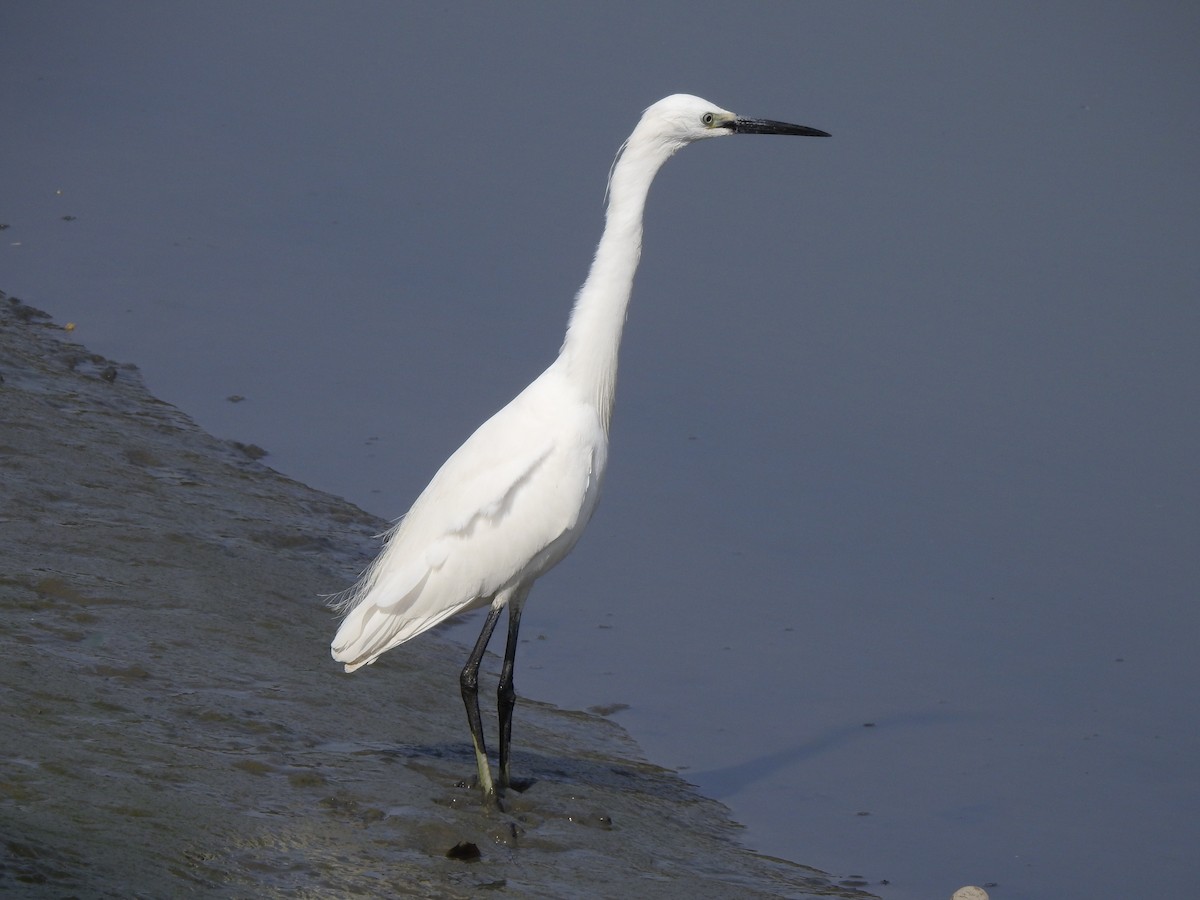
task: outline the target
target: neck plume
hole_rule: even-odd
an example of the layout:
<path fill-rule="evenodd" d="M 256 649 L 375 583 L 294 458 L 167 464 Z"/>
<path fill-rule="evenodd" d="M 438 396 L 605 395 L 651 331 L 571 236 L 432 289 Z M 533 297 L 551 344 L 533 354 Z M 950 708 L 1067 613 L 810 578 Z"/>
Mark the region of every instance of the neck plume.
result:
<path fill-rule="evenodd" d="M 661 166 L 682 145 L 657 139 L 639 127 L 634 130 L 615 163 L 611 174 L 605 227 L 587 278 L 577 294 L 559 359 L 571 381 L 577 384 L 587 399 L 595 404 L 607 433 L 614 401 L 619 347 L 634 279 L 641 252 L 644 207 L 651 183 Z"/>

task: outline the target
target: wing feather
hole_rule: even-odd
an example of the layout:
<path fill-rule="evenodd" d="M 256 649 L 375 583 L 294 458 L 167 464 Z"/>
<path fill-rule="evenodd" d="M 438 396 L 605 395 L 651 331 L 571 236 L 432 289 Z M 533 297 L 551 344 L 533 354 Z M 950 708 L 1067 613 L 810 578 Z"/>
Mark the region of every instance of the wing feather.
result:
<path fill-rule="evenodd" d="M 520 578 L 532 579 L 559 560 L 572 546 L 592 507 L 594 462 L 589 441 L 579 441 L 579 423 L 559 413 L 553 420 L 540 415 L 534 385 L 480 427 L 444 464 L 407 514 L 387 535 L 385 549 L 337 607 L 348 612 L 332 643 L 332 655 L 350 671 L 374 661 L 381 654 L 455 614 L 488 603 L 495 594 Z"/>

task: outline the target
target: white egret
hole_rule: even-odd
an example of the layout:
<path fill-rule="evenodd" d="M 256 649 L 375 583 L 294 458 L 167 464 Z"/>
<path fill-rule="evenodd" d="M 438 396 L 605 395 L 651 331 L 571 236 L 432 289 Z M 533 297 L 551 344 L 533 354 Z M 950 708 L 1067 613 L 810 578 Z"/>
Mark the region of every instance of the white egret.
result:
<path fill-rule="evenodd" d="M 701 139 L 737 134 L 828 136 L 825 131 L 773 121 L 743 118 L 694 96 L 677 94 L 650 105 L 622 147 L 610 173 L 605 228 L 586 280 L 577 295 L 562 348 L 553 363 L 512 401 L 480 426 L 439 470 L 402 520 L 386 535 L 384 549 L 358 582 L 333 604 L 345 616 L 332 642 L 332 656 L 350 672 L 375 662 L 380 655 L 454 615 L 491 604 L 486 621 L 459 679 L 474 746 L 480 786 L 489 802 L 497 796 L 487 759 L 477 697 L 478 668 L 502 609 L 508 608 L 508 637 L 498 692 L 500 790 L 511 785 L 509 751 L 514 696 L 513 671 L 522 609 L 534 581 L 570 553 L 596 506 L 606 465 L 620 340 L 642 244 L 643 212 L 651 182 L 663 163 L 685 145 Z"/>

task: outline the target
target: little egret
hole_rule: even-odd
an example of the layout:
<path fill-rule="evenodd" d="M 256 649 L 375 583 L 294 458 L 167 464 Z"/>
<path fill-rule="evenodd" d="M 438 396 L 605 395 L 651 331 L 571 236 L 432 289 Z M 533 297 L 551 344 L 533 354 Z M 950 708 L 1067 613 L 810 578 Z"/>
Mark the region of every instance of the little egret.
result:
<path fill-rule="evenodd" d="M 828 136 L 824 131 L 775 121 L 743 118 L 694 96 L 678 94 L 650 105 L 620 150 L 610 173 L 605 227 L 587 278 L 577 294 L 560 354 L 540 376 L 474 432 L 442 466 L 405 516 L 387 533 L 381 553 L 352 588 L 332 605 L 345 616 L 331 644 L 332 656 L 350 673 L 453 615 L 491 604 L 483 628 L 459 678 L 478 767 L 478 783 L 490 803 L 497 797 L 487 758 L 477 696 L 479 666 L 502 610 L 508 609 L 507 643 L 498 689 L 500 790 L 511 786 L 509 753 L 515 696 L 513 674 L 522 609 L 534 581 L 570 553 L 597 505 L 606 464 L 620 341 L 642 243 L 643 211 L 652 180 L 664 162 L 685 145 L 702 139 L 737 134 Z"/>

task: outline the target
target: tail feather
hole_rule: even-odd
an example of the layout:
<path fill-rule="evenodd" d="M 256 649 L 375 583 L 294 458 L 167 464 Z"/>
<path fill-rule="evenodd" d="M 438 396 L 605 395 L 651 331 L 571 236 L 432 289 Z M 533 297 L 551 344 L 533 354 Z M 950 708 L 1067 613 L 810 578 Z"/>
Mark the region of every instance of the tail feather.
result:
<path fill-rule="evenodd" d="M 475 599 L 470 596 L 460 602 L 447 605 L 440 601 L 436 573 L 424 565 L 413 565 L 384 574 L 377 565 L 367 571 L 361 581 L 336 603 L 335 608 L 346 610 L 346 614 L 331 644 L 331 653 L 334 659 L 345 664 L 345 671 L 350 672 L 374 662 L 380 655 L 471 606 Z"/>
<path fill-rule="evenodd" d="M 361 605 L 349 614 L 334 638 L 331 648 L 333 658 L 346 666 L 346 672 L 352 672 L 363 666 L 369 666 L 383 654 L 449 618 L 469 605 L 469 601 L 434 613 L 429 616 L 405 616 L 384 610 L 374 605 Z"/>
<path fill-rule="evenodd" d="M 393 612 L 373 603 L 363 603 L 353 609 L 341 625 L 331 645 L 331 654 L 334 659 L 345 664 L 345 672 L 352 672 L 361 667 L 375 662 L 383 653 L 429 629 L 457 613 L 469 605 L 469 601 L 425 615 Z"/>

